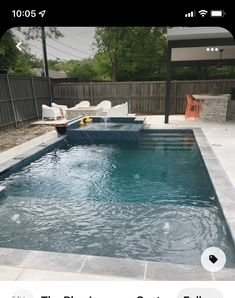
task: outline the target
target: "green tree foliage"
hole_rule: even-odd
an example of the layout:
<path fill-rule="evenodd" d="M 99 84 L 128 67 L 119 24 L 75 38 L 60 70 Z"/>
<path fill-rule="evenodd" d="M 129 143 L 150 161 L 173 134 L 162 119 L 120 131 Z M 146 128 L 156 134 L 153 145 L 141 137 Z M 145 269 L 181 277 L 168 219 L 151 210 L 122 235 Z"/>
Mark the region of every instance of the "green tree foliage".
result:
<path fill-rule="evenodd" d="M 2 37 L 0 43 L 0 69 L 11 70 L 13 69 L 16 63 L 18 54 L 19 52 L 17 48 L 16 47 L 16 41 L 14 38 L 14 36 L 10 30 L 9 29 Z"/>
<path fill-rule="evenodd" d="M 202 67 L 204 66 L 190 67 L 182 67 L 176 68 L 172 76 L 173 81 L 174 80 L 203 80 L 222 79 L 234 79 L 235 77 L 235 67 L 233 66 L 225 66 L 221 67 L 219 64 L 218 66 Z"/>
<path fill-rule="evenodd" d="M 64 65 L 63 61 L 59 60 L 48 60 L 48 65 L 49 69 L 51 69 L 57 71 L 64 70 Z"/>
<path fill-rule="evenodd" d="M 31 68 L 39 68 L 43 67 L 43 61 L 30 54 L 30 51 L 27 44 L 21 44 L 22 52 L 18 50 L 16 46 L 18 42 L 17 38 L 14 35 L 10 29 L 2 37 L 0 43 L 0 69 L 4 69 L 9 73 L 15 74 L 30 75 L 35 75 Z M 32 39 L 36 38 L 41 37 L 41 27 L 31 27 L 26 30 L 18 27 L 18 30 L 23 32 L 27 39 Z M 55 27 L 49 27 L 46 31 L 46 35 L 51 38 L 58 38 L 63 36 L 59 30 Z"/>
<path fill-rule="evenodd" d="M 118 70 L 120 63 L 120 61 L 123 56 L 126 49 L 128 49 L 129 45 L 128 34 L 128 27 L 97 27 L 95 33 L 96 45 L 99 51 L 105 53 L 109 58 L 111 63 L 112 69 L 112 80 L 115 81 L 117 80 L 117 76 Z"/>
<path fill-rule="evenodd" d="M 73 78 L 79 78 L 79 80 L 84 81 L 88 81 L 97 80 L 99 79 L 98 75 L 94 66 L 95 64 L 94 59 L 91 59 L 75 60 L 72 59 L 67 61 L 57 60 L 48 60 L 48 64 L 50 69 L 57 71 L 64 70 L 68 77 Z"/>
<path fill-rule="evenodd" d="M 217 67 L 216 70 L 216 74 L 212 76 L 210 76 L 210 79 L 234 79 L 235 77 L 235 66 L 226 66 L 222 67 Z"/>
<path fill-rule="evenodd" d="M 97 79 L 100 80 L 111 81 L 112 75 L 112 68 L 110 60 L 108 56 L 104 53 L 98 52 L 94 57 L 93 62 L 93 66 L 95 71 L 97 75 Z"/>
<path fill-rule="evenodd" d="M 9 73 L 15 74 L 32 75 L 34 74 L 32 70 L 31 69 L 31 62 L 34 58 L 34 56 L 28 53 L 28 49 L 26 44 L 22 44 L 21 49 L 22 47 L 22 52 L 18 50 L 16 46 L 18 41 L 15 38 L 11 31 L 9 29 L 3 36 L 0 42 L 0 68 L 5 70 Z"/>
<path fill-rule="evenodd" d="M 89 81 L 96 80 L 97 78 L 97 74 L 93 66 L 93 60 L 91 59 L 85 59 L 81 61 L 72 60 L 72 62 L 70 59 L 70 63 L 66 63 L 68 64 L 65 70 L 68 76 L 69 77 L 76 77 L 80 79 L 82 81 Z"/>
<path fill-rule="evenodd" d="M 153 80 L 160 79 L 164 77 L 165 69 L 165 53 L 166 45 L 164 33 L 165 29 L 164 28 L 138 27 L 134 27 L 129 29 L 129 34 L 128 38 L 130 46 L 126 51 L 122 58 L 118 74 L 118 80 Z"/>
<path fill-rule="evenodd" d="M 30 54 L 25 50 L 24 50 L 18 54 L 16 62 L 13 69 L 12 69 L 11 73 L 18 74 L 22 75 L 35 76 L 35 74 L 32 69 L 33 68 L 32 65 L 35 58 L 35 56 L 31 54 Z"/>
<path fill-rule="evenodd" d="M 113 81 L 120 80 L 149 80 L 161 78 L 165 70 L 165 55 L 166 43 L 165 34 L 166 30 L 165 28 L 149 27 L 98 27 L 95 33 L 96 45 L 99 52 L 104 54 L 109 58 L 111 65 Z"/>
<path fill-rule="evenodd" d="M 34 75 L 32 68 L 38 67 L 39 68 L 43 66 L 43 61 L 30 54 L 30 51 L 26 44 L 21 44 L 22 52 L 19 51 L 16 46 L 18 42 L 17 38 L 14 35 L 10 29 L 2 37 L 0 43 L 0 68 L 8 71 L 8 73 L 27 75 Z M 26 39 L 33 39 L 41 37 L 41 27 L 30 27 L 26 30 L 21 28 L 16 28 L 20 31 L 26 36 Z M 56 38 L 56 39 L 64 35 L 55 27 L 50 27 L 46 29 L 46 35 L 51 38 Z"/>
<path fill-rule="evenodd" d="M 78 77 L 81 81 L 104 80 L 117 80 L 121 81 L 148 80 L 165 80 L 166 66 L 166 28 L 158 27 L 101 27 L 96 29 L 95 38 L 98 51 L 94 57 L 89 59 L 64 61 L 60 60 L 48 60 L 49 68 L 57 71 L 64 70 L 69 77 Z M 35 75 L 32 71 L 33 68 L 43 68 L 43 60 L 31 55 L 26 43 L 21 46 L 23 50 L 21 53 L 16 47 L 18 41 L 10 29 L 3 36 L 0 41 L 0 69 L 4 69 L 13 74 L 31 75 Z M 222 67 L 219 65 L 216 67 L 186 67 L 176 68 L 172 75 L 172 80 L 195 80 L 224 79 L 235 78 L 235 66 L 226 66 Z M 32 27 L 28 29 L 17 28 L 24 33 L 28 39 L 32 39 L 41 37 L 41 27 Z M 50 27 L 46 29 L 46 35 L 51 38 L 58 38 L 62 36 L 59 30 L 55 27 Z"/>
<path fill-rule="evenodd" d="M 166 49 L 167 45 L 166 40 L 166 28 L 160 27 L 100 27 L 96 29 L 95 35 L 96 45 L 98 52 L 95 57 L 95 68 L 97 71 L 99 78 L 110 78 L 115 81 L 115 80 L 124 81 L 128 80 L 132 81 L 137 80 L 165 80 L 166 76 Z M 203 80 L 229 78 L 235 78 L 235 67 L 231 66 L 217 67 L 201 67 L 186 67 L 176 68 L 172 75 L 172 79 L 179 80 Z"/>
<path fill-rule="evenodd" d="M 32 57 L 30 61 L 30 64 L 31 68 L 43 68 L 43 60 L 39 58 L 36 58 L 38 57 L 32 55 Z"/>
<path fill-rule="evenodd" d="M 26 29 L 23 28 L 25 27 L 17 27 L 18 30 L 22 32 L 25 36 L 26 40 L 41 38 L 41 27 L 29 27 Z M 58 39 L 61 37 L 63 37 L 63 34 L 56 28 L 58 27 L 46 27 L 45 29 L 45 33 L 47 37 L 52 38 Z"/>

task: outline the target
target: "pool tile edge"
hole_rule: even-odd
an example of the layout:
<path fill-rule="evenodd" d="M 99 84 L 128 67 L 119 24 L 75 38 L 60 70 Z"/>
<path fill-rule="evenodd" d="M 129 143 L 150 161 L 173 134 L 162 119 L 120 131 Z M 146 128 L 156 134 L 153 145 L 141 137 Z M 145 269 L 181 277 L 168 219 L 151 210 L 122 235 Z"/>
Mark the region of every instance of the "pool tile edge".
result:
<path fill-rule="evenodd" d="M 25 147 L 24 149 L 17 149 L 19 146 L 14 147 L 8 150 L 1 153 L 0 154 L 0 175 L 3 175 L 8 171 L 14 168 L 15 167 L 20 166 L 20 164 L 26 162 L 31 159 L 35 156 L 49 149 L 57 143 L 61 142 L 65 137 L 66 136 L 57 136 L 50 134 L 47 138 L 46 140 L 42 138 L 41 142 L 37 142 L 34 146 L 30 143 L 30 148 Z M 14 149 L 18 151 L 18 153 L 13 154 L 10 158 L 8 155 L 8 151 L 12 152 L 10 151 Z M 29 141 L 33 143 L 33 140 Z"/>

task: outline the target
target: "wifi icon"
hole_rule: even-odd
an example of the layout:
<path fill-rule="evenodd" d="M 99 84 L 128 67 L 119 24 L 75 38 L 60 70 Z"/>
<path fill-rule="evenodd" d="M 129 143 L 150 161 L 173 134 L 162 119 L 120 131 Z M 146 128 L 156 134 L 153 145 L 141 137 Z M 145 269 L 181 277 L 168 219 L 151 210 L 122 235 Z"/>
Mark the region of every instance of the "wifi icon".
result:
<path fill-rule="evenodd" d="M 209 11 L 204 10 L 200 10 L 199 13 L 203 18 L 208 12 Z"/>

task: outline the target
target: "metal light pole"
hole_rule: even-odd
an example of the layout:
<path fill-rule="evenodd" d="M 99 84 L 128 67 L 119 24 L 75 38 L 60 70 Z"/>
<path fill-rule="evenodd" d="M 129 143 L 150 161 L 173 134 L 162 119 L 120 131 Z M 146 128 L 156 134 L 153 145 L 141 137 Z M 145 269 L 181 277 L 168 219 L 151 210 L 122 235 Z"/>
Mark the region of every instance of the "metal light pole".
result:
<path fill-rule="evenodd" d="M 43 27 L 41 27 L 41 31 L 42 45 L 43 54 L 44 68 L 44 76 L 48 78 L 49 77 L 48 64 L 47 57 L 46 42 L 45 28 Z"/>
<path fill-rule="evenodd" d="M 167 55 L 167 66 L 166 81 L 166 85 L 165 102 L 165 121 L 164 121 L 167 125 L 169 122 L 170 107 L 171 85 L 171 59 L 172 49 L 169 45 L 169 43 L 168 42 Z"/>
<path fill-rule="evenodd" d="M 48 82 L 49 95 L 50 99 L 50 105 L 51 105 L 53 100 L 52 97 L 52 88 L 49 75 L 48 65 L 47 56 L 46 43 L 46 39 L 45 28 L 43 27 L 41 27 L 41 31 L 42 45 L 43 54 L 44 68 L 44 77 L 47 78 Z"/>

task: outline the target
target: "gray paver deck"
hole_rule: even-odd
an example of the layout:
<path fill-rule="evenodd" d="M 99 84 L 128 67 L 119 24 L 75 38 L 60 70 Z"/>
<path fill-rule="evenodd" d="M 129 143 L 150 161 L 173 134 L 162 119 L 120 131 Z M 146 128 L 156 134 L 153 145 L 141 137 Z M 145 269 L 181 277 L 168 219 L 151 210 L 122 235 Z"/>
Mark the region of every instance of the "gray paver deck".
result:
<path fill-rule="evenodd" d="M 82 255 L 70 254 L 57 253 L 53 253 L 41 251 L 30 251 L 24 259 L 20 264 L 20 267 L 36 269 L 47 270 L 61 271 L 70 272 L 79 272 L 85 260 L 86 256 Z"/>
<path fill-rule="evenodd" d="M 12 266 L 16 266 L 20 264 L 29 252 L 27 250 L 15 249 L 10 249 L 0 248 L 0 265 Z"/>
<path fill-rule="evenodd" d="M 182 280 L 200 280 L 204 281 L 213 280 L 235 280 L 235 269 L 225 268 L 217 273 L 212 274 L 206 271 L 200 266 L 167 263 L 115 258 L 92 256 L 88 256 L 73 254 L 46 252 L 25 250 L 1 248 L 0 259 L 0 280 L 169 280 L 173 281 Z"/>
<path fill-rule="evenodd" d="M 135 260 L 127 259 L 121 259 L 106 257 L 89 256 L 86 261 L 82 269 L 81 273 L 116 276 L 127 277 L 133 278 L 144 279 L 144 277 L 146 262 L 144 261 Z"/>
<path fill-rule="evenodd" d="M 148 262 L 148 264 L 146 276 L 146 280 L 157 280 L 174 281 L 179 280 L 177 281 L 184 280 L 201 280 L 206 281 L 213 280 L 212 274 L 204 269 L 202 266 L 196 266 L 184 265 L 180 264 L 166 263 Z"/>

